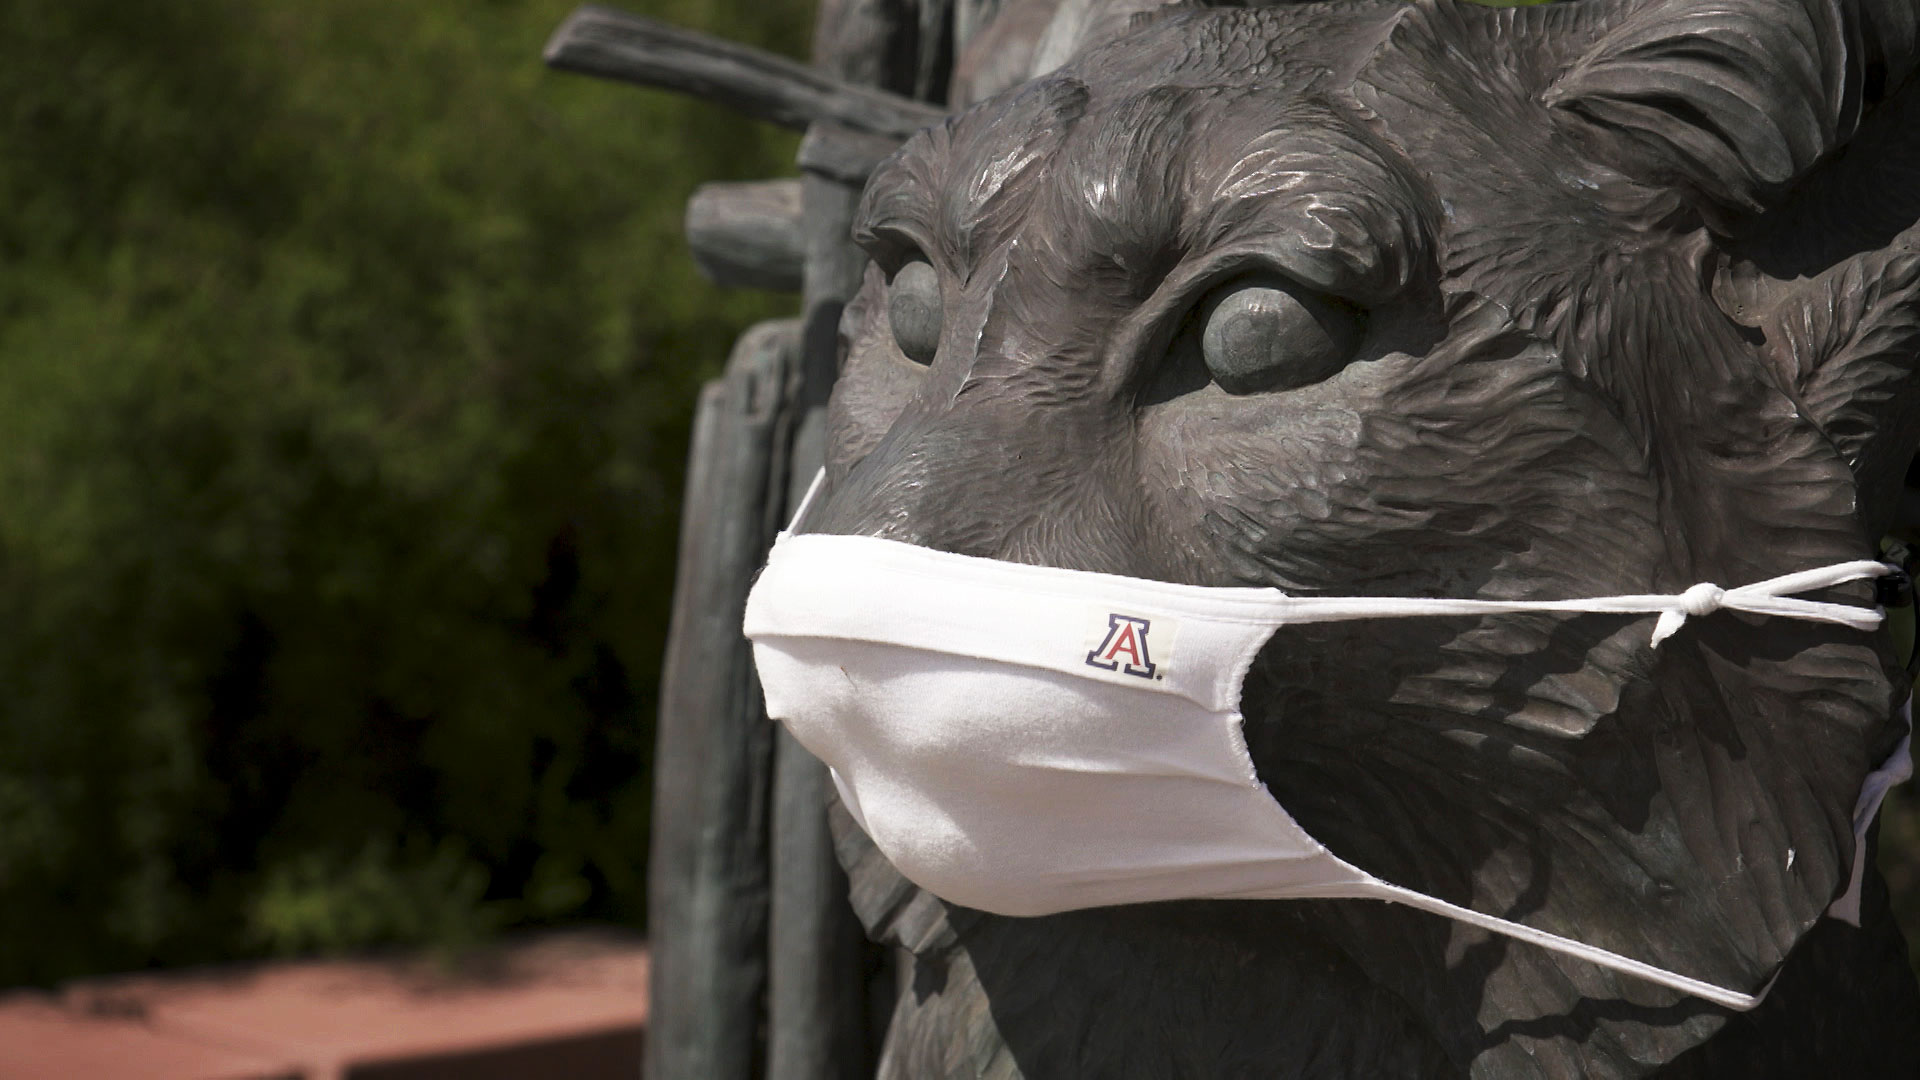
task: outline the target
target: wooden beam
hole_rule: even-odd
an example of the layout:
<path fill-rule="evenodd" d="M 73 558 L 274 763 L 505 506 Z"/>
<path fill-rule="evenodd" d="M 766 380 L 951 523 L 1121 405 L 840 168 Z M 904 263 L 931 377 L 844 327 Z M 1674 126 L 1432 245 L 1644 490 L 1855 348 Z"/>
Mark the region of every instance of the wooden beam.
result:
<path fill-rule="evenodd" d="M 879 163 L 899 148 L 901 140 L 858 132 L 826 123 L 812 125 L 801 141 L 797 161 L 801 169 L 860 188 Z"/>
<path fill-rule="evenodd" d="M 801 218 L 802 207 L 801 184 L 798 178 L 766 181 L 706 183 L 696 190 L 686 207 L 685 232 L 696 267 L 710 280 L 722 286 L 799 293 L 802 287 L 806 244 Z"/>
<path fill-rule="evenodd" d="M 860 131 L 903 139 L 919 129 L 944 118 L 946 111 L 885 91 L 850 84 L 783 57 L 610 8 L 587 4 L 571 13 L 552 34 L 544 53 L 549 67 L 688 94 L 726 106 L 754 118 L 803 132 L 814 121 L 828 121 Z"/>

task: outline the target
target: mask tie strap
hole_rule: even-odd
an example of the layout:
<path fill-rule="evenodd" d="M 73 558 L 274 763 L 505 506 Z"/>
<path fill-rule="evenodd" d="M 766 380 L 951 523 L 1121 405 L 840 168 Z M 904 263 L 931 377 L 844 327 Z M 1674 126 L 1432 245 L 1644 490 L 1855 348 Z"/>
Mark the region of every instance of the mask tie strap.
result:
<path fill-rule="evenodd" d="M 1302 623 L 1386 617 L 1463 616 L 1521 613 L 1658 614 L 1650 645 L 1656 647 L 1680 628 L 1688 618 L 1728 610 L 1836 624 L 1862 630 L 1876 629 L 1885 618 L 1881 609 L 1801 599 L 1791 594 L 1889 574 L 1894 569 L 1877 561 L 1860 560 L 1803 571 L 1727 590 L 1710 583 L 1700 583 L 1679 594 L 1623 595 L 1572 600 L 1514 601 L 1431 598 L 1355 597 L 1289 597 L 1285 599 L 1284 622 Z"/>
<path fill-rule="evenodd" d="M 1694 978 L 1585 943 L 1477 911 L 1388 883 L 1361 871 L 1375 895 L 1523 941 L 1699 997 L 1738 1011 L 1749 1011 L 1763 1001 L 1779 977 L 1779 971 L 1755 994 L 1746 994 Z M 1910 697 L 1898 712 L 1908 731 L 1885 763 L 1867 778 L 1854 812 L 1856 848 L 1849 889 L 1825 913 L 1858 927 L 1861 882 L 1866 860 L 1862 850 L 1868 829 L 1888 790 L 1911 777 L 1912 701 Z"/>
<path fill-rule="evenodd" d="M 785 529 L 778 534 L 783 538 L 791 533 L 804 517 L 824 487 L 825 471 L 824 466 L 817 470 L 803 497 Z"/>
<path fill-rule="evenodd" d="M 1868 577 L 1878 577 L 1892 572 L 1892 568 L 1881 562 L 1861 560 L 1789 574 L 1728 590 L 1709 583 L 1697 584 L 1675 598 L 1676 603 L 1660 613 L 1650 644 L 1654 647 L 1678 630 L 1686 618 L 1704 616 L 1723 609 L 1839 623 L 1866 630 L 1877 626 L 1884 616 L 1877 610 L 1797 599 L 1793 594 L 1824 588 Z"/>
<path fill-rule="evenodd" d="M 1885 797 L 1890 790 L 1912 778 L 1914 771 L 1911 752 L 1913 729 L 1913 699 L 1911 695 L 1897 713 L 1904 725 L 1905 734 L 1886 760 L 1866 778 L 1853 811 L 1853 830 L 1856 845 L 1848 888 L 1827 910 L 1827 914 L 1857 927 L 1861 924 L 1861 895 L 1867 858 L 1865 852 L 1869 830 L 1878 814 Z"/>
<path fill-rule="evenodd" d="M 1771 981 L 1756 994 L 1746 994 L 1690 977 L 1604 949 L 1519 923 L 1489 915 L 1372 878 L 1375 895 L 1563 954 L 1575 957 L 1608 969 L 1633 976 L 1655 984 L 1696 996 L 1736 1011 L 1749 1011 L 1758 1005 L 1772 985 Z"/>

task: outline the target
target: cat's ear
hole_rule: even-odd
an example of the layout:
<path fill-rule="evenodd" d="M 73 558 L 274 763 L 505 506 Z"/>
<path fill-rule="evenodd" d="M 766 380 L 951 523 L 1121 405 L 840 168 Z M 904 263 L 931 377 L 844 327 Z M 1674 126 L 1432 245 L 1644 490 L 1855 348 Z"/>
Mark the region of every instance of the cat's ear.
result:
<path fill-rule="evenodd" d="M 1848 258 L 1816 276 L 1779 283 L 1763 325 L 1767 355 L 1781 381 L 1796 394 L 1800 411 L 1820 428 L 1848 466 L 1856 483 L 1858 515 L 1868 538 L 1877 537 L 1891 528 L 1920 426 L 1920 285 L 1920 229 L 1912 230 L 1891 248 Z"/>
<path fill-rule="evenodd" d="M 1619 19 L 1543 95 L 1559 126 L 1597 158 L 1644 183 L 1673 187 L 1695 204 L 1705 221 L 1720 228 L 1774 206 L 1818 163 L 1849 142 L 1866 114 L 1903 84 L 1914 69 L 1920 26 L 1920 0 L 1645 0 L 1623 5 Z"/>
<path fill-rule="evenodd" d="M 1920 237 L 1908 192 L 1888 189 L 1909 185 L 1917 141 L 1896 130 L 1911 122 L 1920 85 L 1909 85 L 1920 55 L 1920 0 L 1624 0 L 1607 13 L 1609 24 L 1543 93 L 1556 125 L 1593 157 L 1641 183 L 1674 191 L 1717 234 L 1747 238 L 1747 276 L 1757 282 L 1736 318 L 1762 331 L 1779 381 L 1854 472 L 1862 527 L 1874 537 L 1888 523 L 1920 422 L 1915 406 L 1920 389 Z M 1880 122 L 1868 120 L 1884 104 Z"/>

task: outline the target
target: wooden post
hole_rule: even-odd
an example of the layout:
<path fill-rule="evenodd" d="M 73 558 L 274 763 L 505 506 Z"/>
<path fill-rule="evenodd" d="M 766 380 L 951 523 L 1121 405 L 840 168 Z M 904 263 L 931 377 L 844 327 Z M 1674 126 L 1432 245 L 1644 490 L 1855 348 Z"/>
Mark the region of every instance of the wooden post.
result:
<path fill-rule="evenodd" d="M 783 730 L 777 733 L 773 828 L 774 836 L 769 1080 L 846 1080 L 871 1073 L 861 955 L 863 933 L 847 900 L 847 878 L 835 859 L 825 816 L 830 783 L 825 767 Z M 825 405 L 838 364 L 837 332 L 841 310 L 856 288 L 866 259 L 848 238 L 859 188 L 840 180 L 809 173 L 802 180 L 804 219 L 808 225 L 802 369 L 795 409 L 797 421 L 789 504 L 794 506 L 825 457 Z"/>
<path fill-rule="evenodd" d="M 825 456 L 825 407 L 838 363 L 837 329 L 842 308 L 858 288 L 866 259 L 849 237 L 852 215 L 868 173 L 908 135 L 943 118 L 946 110 L 915 98 L 944 99 L 957 0 L 822 0 L 811 66 L 592 4 L 578 9 L 554 31 L 545 53 L 551 67 L 696 95 L 763 120 L 808 131 L 801 153 L 802 319 L 782 330 L 787 368 L 772 382 L 770 338 L 743 337 L 724 381 L 703 391 L 697 423 L 659 733 L 650 932 L 655 947 L 653 1031 L 649 1032 L 647 1074 L 652 1080 L 745 1076 L 753 1067 L 764 988 L 767 1073 L 771 1080 L 848 1080 L 871 1073 L 893 995 L 887 956 L 864 940 L 826 824 L 829 778 L 824 767 L 786 734 L 768 726 L 739 625 L 745 594 L 773 531 L 795 505 Z M 790 187 L 734 185 L 702 192 L 688 209 L 688 235 L 702 269 L 721 283 L 791 288 Z M 768 417 L 756 392 L 778 385 L 785 405 Z"/>
<path fill-rule="evenodd" d="M 849 903 L 847 879 L 834 855 L 826 813 L 830 781 L 825 767 L 782 730 L 776 737 L 769 1080 L 846 1080 L 871 1075 L 879 1032 L 870 1031 L 868 955 L 873 952 Z M 874 164 L 897 147 L 901 136 L 823 116 L 810 126 L 801 152 L 803 220 L 806 228 L 802 370 L 795 409 L 797 421 L 790 500 L 795 503 L 825 456 L 825 408 L 839 362 L 838 327 L 843 308 L 859 288 L 867 257 L 851 241 L 852 220 L 861 189 Z M 932 81 L 945 82 L 942 23 L 950 10 L 945 0 L 824 0 L 813 45 L 815 66 L 829 75 L 906 94 L 925 95 Z"/>
<path fill-rule="evenodd" d="M 738 340 L 724 378 L 704 386 L 699 401 L 684 505 L 672 621 L 661 690 L 649 889 L 649 932 L 653 953 L 645 1075 L 652 1080 L 750 1080 L 765 1052 L 757 1045 L 766 988 L 769 875 L 768 804 L 773 764 L 773 736 L 741 626 L 747 589 L 769 546 L 781 504 L 791 437 L 790 382 L 796 369 L 800 326 L 794 319 L 757 324 Z"/>

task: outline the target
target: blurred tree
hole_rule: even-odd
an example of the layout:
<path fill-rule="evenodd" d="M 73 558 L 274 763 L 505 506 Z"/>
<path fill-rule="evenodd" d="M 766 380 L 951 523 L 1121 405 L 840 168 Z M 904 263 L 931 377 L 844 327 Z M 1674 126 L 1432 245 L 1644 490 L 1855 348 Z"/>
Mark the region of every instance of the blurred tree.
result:
<path fill-rule="evenodd" d="M 691 396 L 745 324 L 792 307 L 768 297 L 722 294 L 695 278 L 678 231 L 683 201 L 698 181 L 790 174 L 794 142 L 703 105 L 544 71 L 539 48 L 573 0 L 326 0 L 133 5 L 105 0 L 14 0 L 0 7 L 0 685 L 0 983 L 43 982 L 87 971 L 389 940 L 454 942 L 512 924 L 571 917 L 642 919 L 652 716 Z M 652 0 L 648 13 L 796 56 L 811 31 L 808 6 L 735 0 Z"/>

